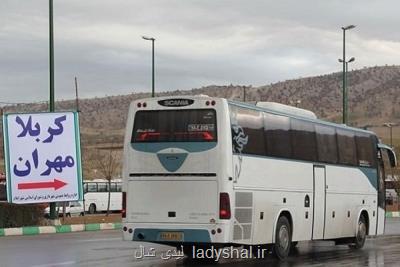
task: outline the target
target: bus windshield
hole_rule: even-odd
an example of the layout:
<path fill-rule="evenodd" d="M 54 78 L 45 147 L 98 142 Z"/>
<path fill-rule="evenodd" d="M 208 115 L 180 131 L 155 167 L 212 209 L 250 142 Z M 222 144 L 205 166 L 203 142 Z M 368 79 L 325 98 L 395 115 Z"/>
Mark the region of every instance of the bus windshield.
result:
<path fill-rule="evenodd" d="M 137 111 L 135 118 L 131 141 L 133 143 L 166 142 L 217 142 L 216 112 L 212 109 L 197 109 L 195 110 L 165 110 Z"/>

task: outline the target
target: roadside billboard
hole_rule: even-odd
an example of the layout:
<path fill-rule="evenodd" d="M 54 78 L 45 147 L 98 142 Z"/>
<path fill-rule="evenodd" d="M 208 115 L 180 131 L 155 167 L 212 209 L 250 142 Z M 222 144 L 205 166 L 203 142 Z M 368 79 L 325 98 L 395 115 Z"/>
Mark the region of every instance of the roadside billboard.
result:
<path fill-rule="evenodd" d="M 54 113 L 9 114 L 3 115 L 3 129 L 6 170 L 7 192 L 8 203 L 39 203 L 82 200 L 82 179 L 78 114 L 74 112 L 58 112 Z"/>

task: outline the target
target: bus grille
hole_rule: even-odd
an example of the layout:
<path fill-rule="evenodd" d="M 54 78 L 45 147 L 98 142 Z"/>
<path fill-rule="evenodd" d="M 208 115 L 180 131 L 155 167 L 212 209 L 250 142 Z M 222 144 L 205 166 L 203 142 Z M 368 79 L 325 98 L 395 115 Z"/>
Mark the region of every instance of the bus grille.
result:
<path fill-rule="evenodd" d="M 235 192 L 235 218 L 234 233 L 233 240 L 246 240 L 251 239 L 253 210 L 253 194 L 250 192 Z"/>

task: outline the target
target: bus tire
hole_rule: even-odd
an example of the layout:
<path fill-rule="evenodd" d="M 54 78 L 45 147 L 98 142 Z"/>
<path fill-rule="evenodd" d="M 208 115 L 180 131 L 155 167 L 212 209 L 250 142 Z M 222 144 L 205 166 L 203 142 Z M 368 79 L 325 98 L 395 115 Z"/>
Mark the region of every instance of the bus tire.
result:
<path fill-rule="evenodd" d="M 95 214 L 96 212 L 96 205 L 93 203 L 91 203 L 88 210 L 89 214 Z"/>
<path fill-rule="evenodd" d="M 354 249 L 361 249 L 364 245 L 366 240 L 367 234 L 367 225 L 366 220 L 364 216 L 364 214 L 361 214 L 358 222 L 357 231 L 356 235 L 354 239 L 353 244 L 350 244 L 349 246 Z"/>
<path fill-rule="evenodd" d="M 275 257 L 282 261 L 286 259 L 290 253 L 291 245 L 292 232 L 291 227 L 289 221 L 286 216 L 281 216 L 278 220 L 276 229 L 275 238 L 275 242 L 272 250 Z"/>

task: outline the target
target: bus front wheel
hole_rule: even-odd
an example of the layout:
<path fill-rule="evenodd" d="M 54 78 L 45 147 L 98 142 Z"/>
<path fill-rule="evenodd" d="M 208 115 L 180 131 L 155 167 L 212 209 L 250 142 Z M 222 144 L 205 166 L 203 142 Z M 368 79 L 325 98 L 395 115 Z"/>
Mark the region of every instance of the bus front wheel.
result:
<path fill-rule="evenodd" d="M 360 249 L 363 247 L 366 240 L 367 232 L 367 225 L 366 220 L 363 214 L 362 214 L 359 219 L 357 227 L 357 231 L 356 235 L 354 239 L 354 243 L 348 246 L 355 249 Z"/>
<path fill-rule="evenodd" d="M 96 211 L 96 206 L 93 202 L 92 204 L 90 204 L 88 212 L 90 213 L 88 214 L 94 214 Z"/>
<path fill-rule="evenodd" d="M 290 224 L 286 216 L 281 216 L 278 220 L 276 229 L 275 238 L 275 243 L 273 246 L 273 254 L 280 260 L 285 260 L 288 256 L 290 252 L 291 244 L 292 232 Z"/>

